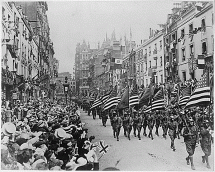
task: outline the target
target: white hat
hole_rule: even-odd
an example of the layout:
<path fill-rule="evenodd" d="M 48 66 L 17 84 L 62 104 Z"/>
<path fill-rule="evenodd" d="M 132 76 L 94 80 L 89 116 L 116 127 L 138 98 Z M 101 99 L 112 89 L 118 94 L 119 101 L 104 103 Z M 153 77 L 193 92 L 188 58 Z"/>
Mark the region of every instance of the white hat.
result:
<path fill-rule="evenodd" d="M 4 135 L 8 135 L 9 136 L 15 133 L 16 132 L 16 128 L 14 124 L 10 122 L 5 122 L 7 123 L 4 123 L 2 127 L 2 131 Z"/>
<path fill-rule="evenodd" d="M 20 146 L 20 150 L 28 149 L 35 150 L 36 148 L 37 147 L 33 147 L 31 143 L 24 143 Z"/>
<path fill-rule="evenodd" d="M 73 159 L 69 160 L 71 161 L 67 163 L 66 166 L 68 170 L 70 170 L 74 171 L 79 167 L 87 164 L 87 160 L 85 158 L 82 157 L 78 158 L 77 163 L 75 163 L 75 161 Z"/>
<path fill-rule="evenodd" d="M 41 163 L 46 163 L 44 159 L 39 159 L 35 161 L 32 165 L 32 169 L 35 170 L 36 166 Z"/>
<path fill-rule="evenodd" d="M 67 134 L 65 130 L 61 128 L 57 129 L 55 132 L 55 136 L 58 138 L 70 138 L 73 136 L 69 134 Z"/>

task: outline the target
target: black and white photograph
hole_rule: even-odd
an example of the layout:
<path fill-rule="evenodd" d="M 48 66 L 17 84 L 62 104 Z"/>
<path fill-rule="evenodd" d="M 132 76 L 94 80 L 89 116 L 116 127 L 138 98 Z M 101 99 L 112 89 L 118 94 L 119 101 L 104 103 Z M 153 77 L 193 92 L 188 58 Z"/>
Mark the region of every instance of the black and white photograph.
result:
<path fill-rule="evenodd" d="M 99 1 L 91 0 L 50 0 L 44 1 L 30 0 L 8 1 L 2 0 L 1 5 L 2 12 L 1 19 L 1 98 L 1 170 L 100 171 L 214 171 L 214 30 L 214 1 L 148 0 L 103 0 Z"/>

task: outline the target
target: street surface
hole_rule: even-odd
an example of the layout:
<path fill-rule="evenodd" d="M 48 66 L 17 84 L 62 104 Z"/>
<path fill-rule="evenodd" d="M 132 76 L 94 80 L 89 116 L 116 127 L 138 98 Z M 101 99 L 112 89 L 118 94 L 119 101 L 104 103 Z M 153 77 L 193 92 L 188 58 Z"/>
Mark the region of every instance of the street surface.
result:
<path fill-rule="evenodd" d="M 86 123 L 85 126 L 88 130 L 88 136 L 94 135 L 96 139 L 92 142 L 97 142 L 104 139 L 105 143 L 109 145 L 109 151 L 99 160 L 100 170 L 109 167 L 115 167 L 123 171 L 181 171 L 192 171 L 190 165 L 186 165 L 186 160 L 187 154 L 183 140 L 183 137 L 175 140 L 176 151 L 174 153 L 170 147 L 170 140 L 168 135 L 166 140 L 161 136 L 156 136 L 153 130 L 154 141 L 147 137 L 143 136 L 141 130 L 141 136 L 142 140 L 138 140 L 138 138 L 133 136 L 133 129 L 131 135 L 131 140 L 129 141 L 123 134 L 123 128 L 121 128 L 119 139 L 119 142 L 113 137 L 112 130 L 109 119 L 108 119 L 107 123 L 107 127 L 102 126 L 102 122 L 98 117 L 94 120 L 91 116 L 81 110 L 81 118 L 82 122 Z M 204 155 L 201 149 L 200 145 L 197 146 L 194 156 L 194 164 L 197 171 L 214 171 L 214 149 L 212 144 L 212 154 L 209 158 L 211 169 L 207 169 L 205 164 L 202 163 L 201 155 Z M 160 127 L 159 134 L 162 135 L 162 131 Z M 100 156 L 98 153 L 98 159 Z"/>

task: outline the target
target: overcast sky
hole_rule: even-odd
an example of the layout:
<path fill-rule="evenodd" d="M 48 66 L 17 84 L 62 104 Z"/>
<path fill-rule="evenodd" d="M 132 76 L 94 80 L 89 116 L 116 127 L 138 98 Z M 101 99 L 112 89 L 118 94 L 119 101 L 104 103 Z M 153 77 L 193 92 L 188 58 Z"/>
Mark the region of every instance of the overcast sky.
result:
<path fill-rule="evenodd" d="M 170 13 L 173 6 L 173 0 L 145 1 L 75 1 L 55 1 L 47 1 L 48 5 L 48 12 L 47 12 L 50 29 L 50 37 L 54 44 L 55 56 L 60 62 L 59 72 L 68 72 L 72 73 L 72 69 L 74 65 L 76 44 L 79 42 L 82 43 L 84 38 L 88 42 L 89 42 L 92 48 L 97 47 L 99 40 L 101 45 L 106 35 L 110 38 L 113 31 L 115 28 L 116 38 L 119 40 L 121 36 L 124 40 L 125 33 L 128 40 L 130 37 L 130 27 L 132 34 L 132 40 L 136 42 L 136 44 L 140 44 L 141 40 L 149 38 L 149 28 L 155 29 L 159 29 L 158 24 L 162 24 L 166 22 L 168 13 Z"/>

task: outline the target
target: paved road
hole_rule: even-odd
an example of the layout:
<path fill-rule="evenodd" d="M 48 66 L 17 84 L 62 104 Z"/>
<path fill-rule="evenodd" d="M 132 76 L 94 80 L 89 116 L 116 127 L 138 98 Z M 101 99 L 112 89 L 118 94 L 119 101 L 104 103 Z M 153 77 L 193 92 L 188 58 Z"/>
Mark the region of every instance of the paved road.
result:
<path fill-rule="evenodd" d="M 187 155 L 183 138 L 175 140 L 176 150 L 174 153 L 170 148 L 170 140 L 168 136 L 166 140 L 160 136 L 154 136 L 154 141 L 146 137 L 142 136 L 142 140 L 138 140 L 138 138 L 134 137 L 132 130 L 131 140 L 129 141 L 123 134 L 123 129 L 121 129 L 119 140 L 121 141 L 117 141 L 113 138 L 112 129 L 108 118 L 107 127 L 103 127 L 100 119 L 93 120 L 92 116 L 88 116 L 86 113 L 81 110 L 81 118 L 84 123 L 86 123 L 85 127 L 88 128 L 88 136 L 95 135 L 95 142 L 103 140 L 109 145 L 109 149 L 108 153 L 101 157 L 100 161 L 100 170 L 101 170 L 107 167 L 116 167 L 122 171 L 178 171 L 189 171 L 191 170 L 190 166 L 186 165 L 186 161 L 185 158 Z M 212 148 L 212 154 L 209 158 L 211 169 L 207 169 L 205 164 L 201 163 L 201 157 L 203 153 L 199 145 L 196 149 L 194 157 L 194 164 L 197 171 L 214 171 L 214 148 Z M 159 133 L 162 133 L 161 128 Z M 119 163 L 116 165 L 117 161 Z"/>

